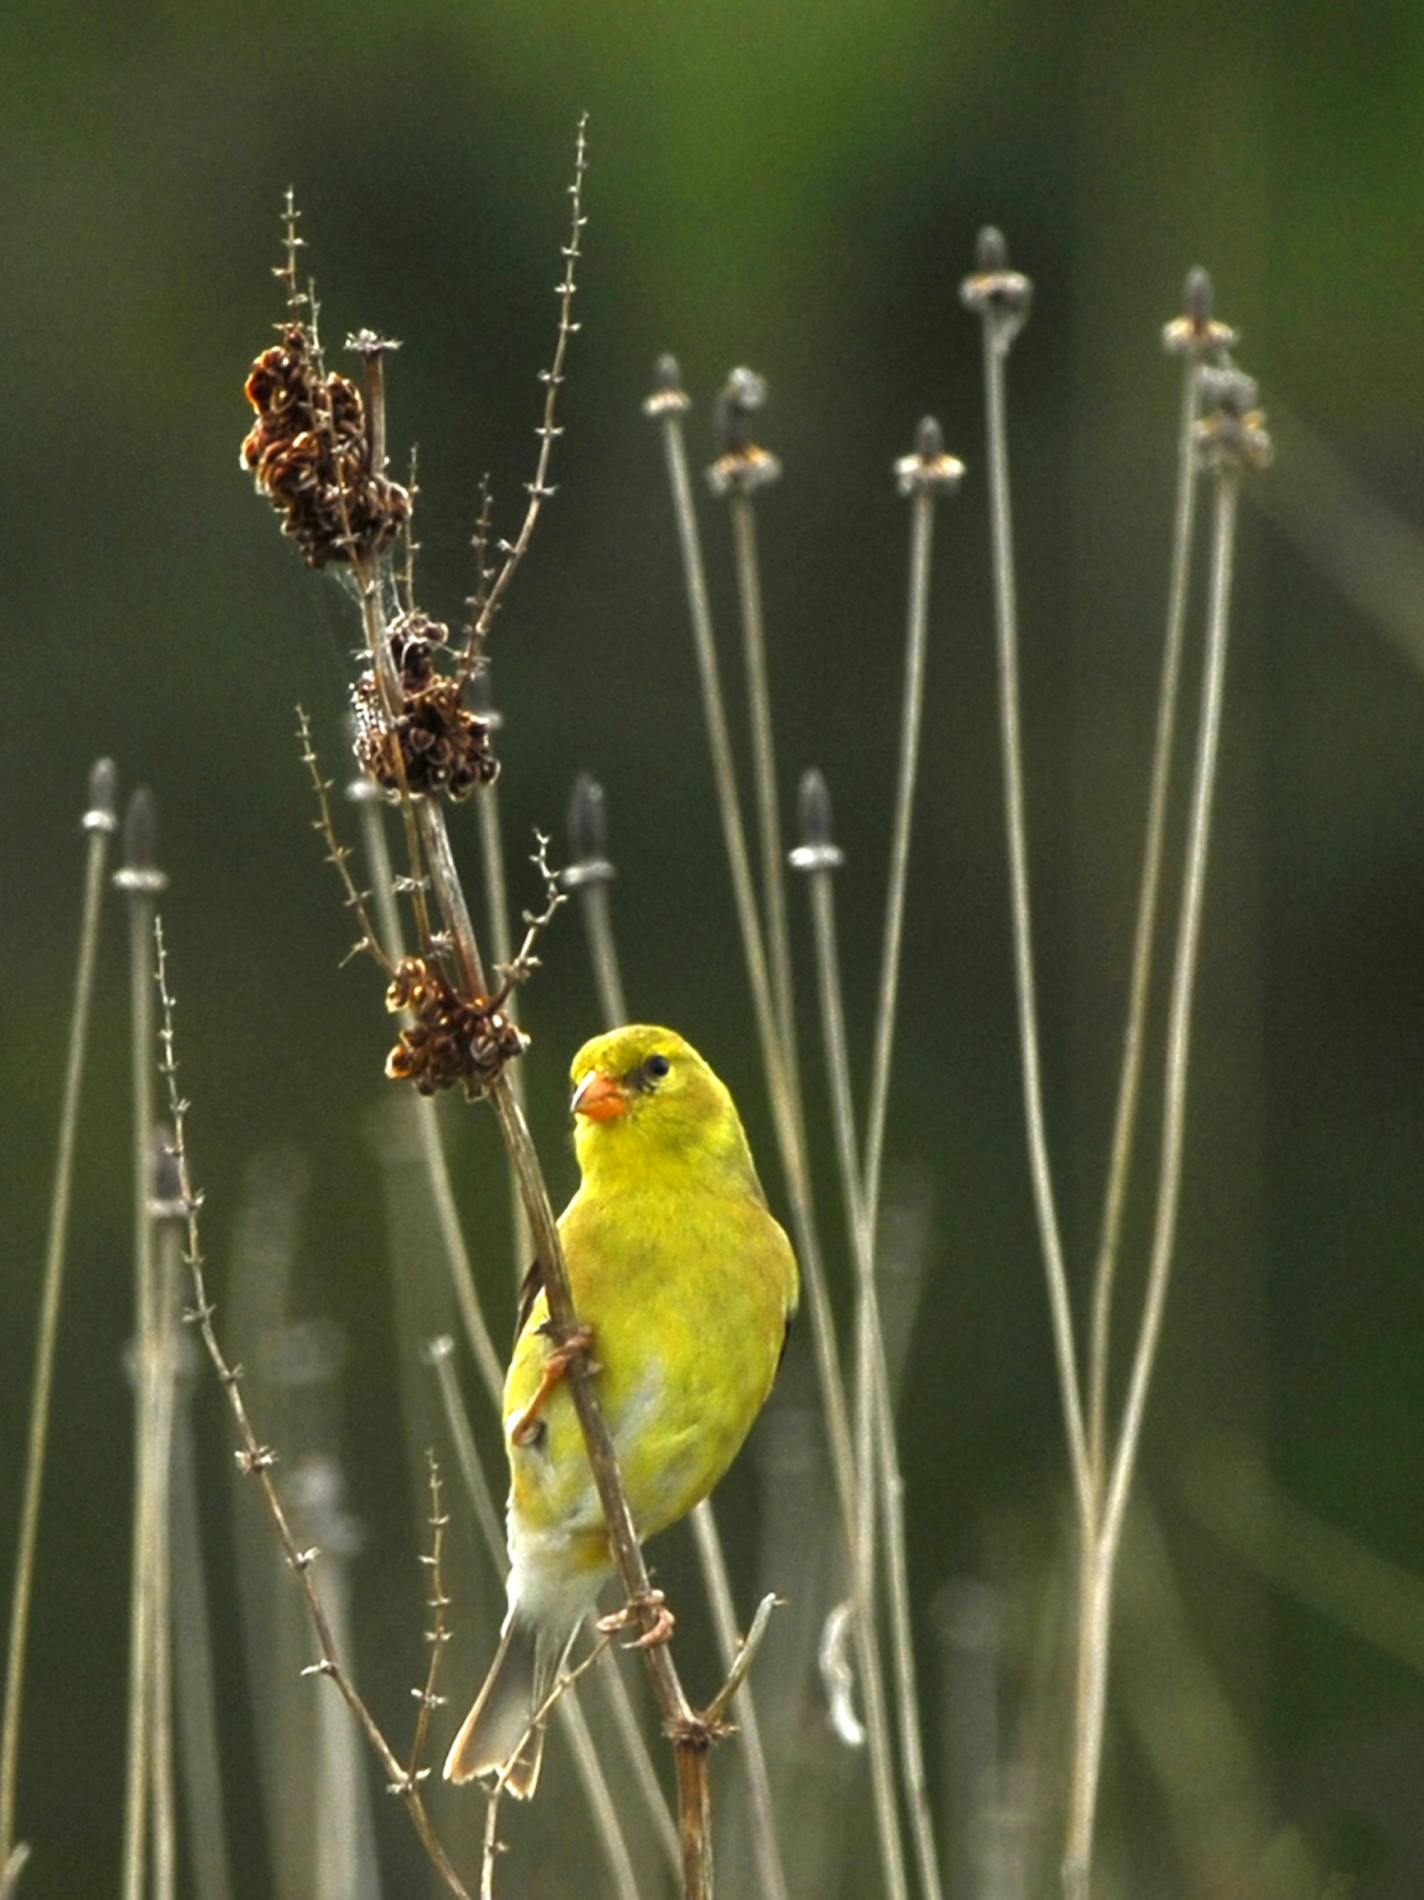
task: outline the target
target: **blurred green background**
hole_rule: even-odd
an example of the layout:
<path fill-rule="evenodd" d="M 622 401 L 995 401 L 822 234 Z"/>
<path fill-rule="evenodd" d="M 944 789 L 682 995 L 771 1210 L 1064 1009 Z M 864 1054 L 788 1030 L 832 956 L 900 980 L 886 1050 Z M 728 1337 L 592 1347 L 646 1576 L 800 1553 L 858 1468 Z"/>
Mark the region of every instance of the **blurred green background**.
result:
<path fill-rule="evenodd" d="M 953 1702 L 944 1696 L 947 1583 L 989 1585 L 1008 1631 L 1002 1682 L 1007 1746 L 1028 1666 L 1015 1657 L 1050 1622 L 1067 1502 L 1059 1414 L 1025 1169 L 1001 831 L 977 336 L 956 289 L 982 221 L 1000 223 L 1037 288 L 1033 320 L 1016 349 L 1011 386 L 1024 631 L 1025 730 L 1050 1113 L 1076 1285 L 1086 1288 L 1130 946 L 1164 597 L 1177 373 L 1158 343 L 1188 266 L 1211 271 L 1280 423 L 1278 468 L 1257 482 L 1245 527 L 1199 1010 L 1178 1276 L 1144 1446 L 1141 1493 L 1162 1543 L 1130 1563 L 1107 1765 L 1109 1862 L 1132 1895 L 1424 1892 L 1419 1673 L 1381 1648 L 1380 1607 L 1329 1552 L 1300 1555 L 1270 1514 L 1238 1508 L 1225 1440 L 1263 1466 L 1280 1495 L 1424 1580 L 1424 1355 L 1420 1351 L 1424 803 L 1421 562 L 1407 527 L 1396 540 L 1343 477 L 1320 474 L 1309 431 L 1405 522 L 1419 513 L 1424 11 L 1263 0 L 1263 5 L 10 6 L 0 19 L 8 452 L 1 458 L 10 711 L 1 935 L 4 1268 L 0 1273 L 0 1526 L 16 1513 L 91 761 L 110 753 L 126 788 L 147 783 L 161 808 L 165 901 L 207 1242 L 221 1302 L 237 1210 L 254 1156 L 299 1156 L 307 1185 L 292 1300 L 348 1340 L 341 1436 L 349 1507 L 365 1527 L 354 1569 L 358 1662 L 373 1699 L 400 1724 L 420 1663 L 415 1555 L 421 1505 L 403 1440 L 384 1208 L 371 1160 L 387 1026 L 371 968 L 336 966 L 349 938 L 292 739 L 294 704 L 310 709 L 328 769 L 344 776 L 342 721 L 356 620 L 338 585 L 306 573 L 236 464 L 248 414 L 241 383 L 278 314 L 276 211 L 295 185 L 330 343 L 368 323 L 404 341 L 393 361 L 392 445 L 419 440 L 421 593 L 427 608 L 457 621 L 470 578 L 468 535 L 483 470 L 507 532 L 529 476 L 577 113 L 590 111 L 589 221 L 557 494 L 491 645 L 515 897 L 537 895 L 524 853 L 535 823 L 562 842 L 567 793 L 580 768 L 602 779 L 620 879 L 613 890 L 633 1010 L 686 1032 L 742 1101 L 774 1202 L 782 1206 L 720 848 L 657 441 L 639 406 L 661 350 L 677 352 L 696 402 L 691 438 L 704 461 L 724 374 L 747 362 L 771 379 L 763 438 L 786 464 L 761 509 L 774 704 L 789 824 L 795 780 L 809 764 L 825 769 L 846 856 L 843 949 L 862 1082 L 869 1046 L 899 692 L 906 510 L 889 468 L 927 410 L 970 466 L 940 518 L 923 772 L 890 1155 L 902 1192 L 928 1213 L 921 1305 L 901 1405 L 932 1779 L 952 1779 Z M 119 1356 L 130 1321 L 125 962 L 121 915 L 109 916 L 87 1094 L 36 1625 L 21 1828 L 39 1851 L 27 1895 L 113 1891 L 122 1793 L 129 1397 Z M 597 1025 L 581 930 L 570 914 L 526 1000 L 535 1127 L 558 1196 L 571 1187 L 563 1077 L 571 1050 Z M 234 1607 L 224 1581 L 227 1427 L 199 1390 L 215 1538 L 223 1697 L 235 1713 L 228 1785 L 252 1895 L 267 1892 Z M 485 1119 L 450 1119 L 470 1238 L 501 1336 L 512 1303 L 506 1193 Z M 804 1033 L 831 1258 L 846 1285 L 800 901 Z M 737 697 L 726 522 L 709 502 L 715 603 Z M 390 1892 L 419 1890 L 399 1816 L 380 1813 Z M 729 1481 L 734 1521 L 755 1521 L 754 1458 Z M 472 810 L 456 813 L 455 837 L 477 888 Z M 1213 1859 L 1203 1814 L 1243 1816 Z M 736 1552 L 743 1602 L 758 1582 L 750 1532 Z M 459 1649 L 459 1687 L 474 1682 L 484 1636 Z M 1362 1630 L 1312 1600 L 1333 1588 Z"/>

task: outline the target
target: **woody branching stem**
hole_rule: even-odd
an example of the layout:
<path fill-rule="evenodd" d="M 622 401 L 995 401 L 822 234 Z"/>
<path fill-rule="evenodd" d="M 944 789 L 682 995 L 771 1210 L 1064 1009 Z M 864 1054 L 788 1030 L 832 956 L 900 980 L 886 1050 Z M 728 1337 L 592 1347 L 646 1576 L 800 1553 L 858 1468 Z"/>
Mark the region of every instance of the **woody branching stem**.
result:
<path fill-rule="evenodd" d="M 336 1653 L 332 1630 L 311 1573 L 319 1552 L 298 1547 L 273 1474 L 278 1454 L 258 1438 L 242 1395 L 238 1373 L 227 1360 L 213 1325 L 215 1309 L 208 1297 L 199 1223 L 202 1198 L 192 1187 L 186 1144 L 187 1103 L 178 1094 L 173 1002 L 168 980 L 167 956 L 160 918 L 155 924 L 156 977 L 161 1013 L 159 1069 L 166 1081 L 180 1196 L 186 1209 L 187 1261 L 195 1302 L 185 1317 L 197 1326 L 232 1413 L 241 1447 L 236 1455 L 240 1471 L 255 1479 L 286 1559 L 297 1580 L 317 1640 L 319 1659 L 303 1673 L 331 1678 L 381 1764 L 388 1788 L 402 1799 L 425 1850 L 448 1892 L 461 1900 L 471 1898 L 439 1841 L 415 1780 L 401 1763 Z"/>
<path fill-rule="evenodd" d="M 64 1276 L 77 1130 L 98 948 L 105 871 L 112 837 L 117 829 L 115 768 L 110 760 L 100 760 L 92 770 L 83 824 L 88 837 L 79 937 L 78 963 L 63 1086 L 56 1160 L 42 1286 L 20 1522 L 15 1555 L 15 1580 L 10 1609 L 3 1722 L 0 1732 L 0 1893 L 5 1889 L 16 1866 L 17 1781 L 28 1630 Z"/>

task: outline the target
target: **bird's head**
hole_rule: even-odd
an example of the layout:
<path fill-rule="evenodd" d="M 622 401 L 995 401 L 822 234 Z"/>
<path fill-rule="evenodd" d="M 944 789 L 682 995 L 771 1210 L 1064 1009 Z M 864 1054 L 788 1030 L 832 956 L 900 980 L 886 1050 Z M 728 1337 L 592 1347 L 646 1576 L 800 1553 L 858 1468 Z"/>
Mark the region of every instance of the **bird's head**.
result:
<path fill-rule="evenodd" d="M 620 1163 L 684 1154 L 704 1162 L 719 1160 L 750 1170 L 751 1162 L 741 1124 L 729 1091 L 699 1054 L 674 1031 L 650 1025 L 628 1025 L 590 1040 L 576 1054 L 570 1070 L 576 1149 L 583 1172 Z"/>

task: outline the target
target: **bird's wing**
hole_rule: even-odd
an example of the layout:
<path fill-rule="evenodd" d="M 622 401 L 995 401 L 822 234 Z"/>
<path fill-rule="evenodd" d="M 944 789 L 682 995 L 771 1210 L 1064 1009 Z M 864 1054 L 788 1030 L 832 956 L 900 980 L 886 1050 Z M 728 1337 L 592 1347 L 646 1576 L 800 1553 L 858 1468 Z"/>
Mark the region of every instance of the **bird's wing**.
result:
<path fill-rule="evenodd" d="M 533 1308 L 544 1288 L 544 1282 L 542 1270 L 537 1256 L 531 1263 L 521 1283 L 519 1291 L 514 1337 L 517 1344 L 531 1316 Z"/>

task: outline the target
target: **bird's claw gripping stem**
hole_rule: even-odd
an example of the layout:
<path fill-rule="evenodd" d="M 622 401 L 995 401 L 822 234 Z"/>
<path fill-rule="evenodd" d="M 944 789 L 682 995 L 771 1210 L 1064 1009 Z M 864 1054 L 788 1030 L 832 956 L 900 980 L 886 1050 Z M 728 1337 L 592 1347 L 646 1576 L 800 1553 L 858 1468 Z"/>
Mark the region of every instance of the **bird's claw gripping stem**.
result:
<path fill-rule="evenodd" d="M 594 1343 L 591 1329 L 579 1325 L 564 1341 L 553 1346 L 546 1357 L 539 1385 L 529 1402 L 515 1417 L 510 1426 L 510 1442 L 516 1446 L 524 1446 L 534 1438 L 543 1408 L 553 1390 L 566 1375 L 570 1366 L 580 1355 L 588 1352 Z M 593 1372 L 599 1369 L 590 1359 L 587 1370 Z"/>
<path fill-rule="evenodd" d="M 599 1619 L 596 1627 L 602 1634 L 610 1635 L 635 1623 L 646 1610 L 653 1613 L 654 1621 L 642 1635 L 623 1647 L 630 1650 L 649 1649 L 664 1645 L 671 1640 L 675 1627 L 675 1616 L 666 1606 L 663 1591 L 652 1589 L 642 1596 L 629 1602 L 622 1608 Z"/>

